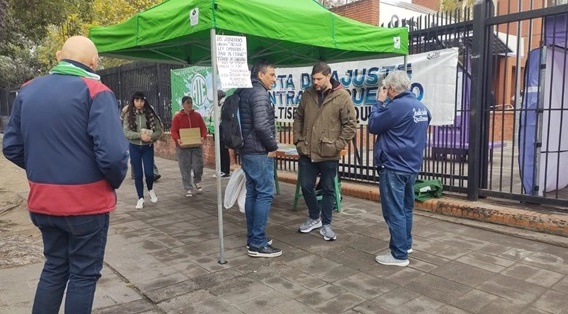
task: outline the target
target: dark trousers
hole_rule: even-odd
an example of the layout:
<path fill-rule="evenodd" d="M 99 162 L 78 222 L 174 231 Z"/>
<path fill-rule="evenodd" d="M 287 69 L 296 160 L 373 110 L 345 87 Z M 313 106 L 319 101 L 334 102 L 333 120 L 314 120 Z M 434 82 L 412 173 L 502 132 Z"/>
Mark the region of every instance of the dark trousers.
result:
<path fill-rule="evenodd" d="M 143 177 L 146 181 L 146 185 L 148 190 L 152 190 L 153 188 L 154 177 L 153 173 L 154 157 L 154 149 L 153 145 L 135 145 L 130 142 L 129 150 L 132 169 L 135 175 L 135 185 L 137 193 L 138 198 L 143 198 Z"/>
<path fill-rule="evenodd" d="M 230 158 L 229 151 L 225 146 L 221 144 L 220 153 L 221 168 L 221 172 L 225 174 L 229 174 L 230 172 Z"/>
<path fill-rule="evenodd" d="M 34 225 L 40 229 L 43 238 L 45 262 L 37 288 L 32 311 L 33 314 L 49 314 L 58 313 L 62 302 L 64 292 L 66 288 L 65 309 L 65 314 L 86 314 L 91 313 L 95 292 L 96 284 L 100 276 L 100 272 L 103 266 L 104 253 L 106 244 L 109 224 L 109 213 L 92 215 L 72 216 L 58 216 L 30 213 L 30 217 Z"/>
<path fill-rule="evenodd" d="M 302 156 L 299 158 L 300 178 L 300 182 L 303 196 L 309 211 L 309 217 L 312 219 L 317 219 L 321 216 L 322 224 L 331 224 L 332 218 L 332 211 L 334 207 L 335 199 L 334 179 L 337 174 L 338 165 L 338 161 L 334 160 L 332 161 L 312 162 L 308 156 Z M 320 183 L 322 195 L 321 209 L 316 196 L 315 191 L 316 181 L 319 174 L 320 178 Z"/>

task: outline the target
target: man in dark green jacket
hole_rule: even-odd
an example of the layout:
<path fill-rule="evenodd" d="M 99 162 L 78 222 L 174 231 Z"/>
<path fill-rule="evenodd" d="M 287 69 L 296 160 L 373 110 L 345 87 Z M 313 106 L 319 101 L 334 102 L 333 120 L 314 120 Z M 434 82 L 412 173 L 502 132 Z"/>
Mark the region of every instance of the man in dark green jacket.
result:
<path fill-rule="evenodd" d="M 332 211 L 334 204 L 334 179 L 337 174 L 340 152 L 345 148 L 355 135 L 357 125 L 355 109 L 349 93 L 343 88 L 340 83 L 331 78 L 331 69 L 325 62 L 319 62 L 312 68 L 312 77 L 313 85 L 305 90 L 299 105 L 294 115 L 293 131 L 295 145 L 300 156 L 299 161 L 300 181 L 304 199 L 309 210 L 309 219 L 299 227 L 299 232 L 308 233 L 314 229 L 321 228 L 320 233 L 326 241 L 332 241 L 337 238 L 331 227 Z M 318 174 L 320 178 L 323 197 L 321 207 L 318 203 L 315 192 L 315 185 Z"/>

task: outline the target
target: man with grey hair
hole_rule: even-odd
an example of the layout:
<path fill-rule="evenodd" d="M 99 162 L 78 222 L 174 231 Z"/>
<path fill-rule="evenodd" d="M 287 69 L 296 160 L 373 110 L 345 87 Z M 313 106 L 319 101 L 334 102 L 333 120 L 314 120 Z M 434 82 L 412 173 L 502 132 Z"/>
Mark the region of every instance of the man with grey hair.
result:
<path fill-rule="evenodd" d="M 414 196 L 414 185 L 422 164 L 423 154 L 426 145 L 427 131 L 431 118 L 431 114 L 424 104 L 417 100 L 415 94 L 410 91 L 410 81 L 407 74 L 403 71 L 393 71 L 385 78 L 377 96 L 377 102 L 373 107 L 368 122 L 368 128 L 370 133 L 378 135 L 374 148 L 374 157 L 375 165 L 379 173 L 379 187 L 383 216 L 390 232 L 389 254 L 376 256 L 377 263 L 385 265 L 405 266 L 409 265 L 408 254 L 412 252 L 412 238 L 411 233 L 413 220 Z"/>

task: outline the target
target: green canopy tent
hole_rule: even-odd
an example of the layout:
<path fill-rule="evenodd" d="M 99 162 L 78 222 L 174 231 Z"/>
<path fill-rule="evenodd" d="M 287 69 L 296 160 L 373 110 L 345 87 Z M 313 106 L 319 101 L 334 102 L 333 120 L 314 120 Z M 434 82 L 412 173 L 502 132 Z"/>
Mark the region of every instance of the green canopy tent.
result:
<path fill-rule="evenodd" d="M 304 65 L 312 64 L 319 60 L 335 62 L 339 61 L 381 58 L 398 55 L 408 55 L 408 30 L 404 28 L 382 28 L 358 22 L 332 13 L 313 0 L 166 0 L 160 4 L 135 15 L 126 21 L 112 26 L 91 28 L 89 36 L 95 44 L 101 55 L 137 60 L 196 65 L 211 65 L 213 69 L 213 90 L 217 90 L 216 55 L 215 36 L 219 34 L 246 36 L 249 64 L 262 60 L 268 60 L 279 66 Z M 217 195 L 220 243 L 220 263 L 224 263 L 223 224 L 222 216 L 221 183 L 219 176 L 217 176 Z M 220 159 L 218 146 L 215 155 L 217 175 L 220 172 Z M 218 121 L 215 121 L 215 143 L 219 143 Z M 214 103 L 218 102 L 217 93 L 213 93 Z M 218 116 L 218 106 L 214 106 L 216 111 L 214 117 Z"/>

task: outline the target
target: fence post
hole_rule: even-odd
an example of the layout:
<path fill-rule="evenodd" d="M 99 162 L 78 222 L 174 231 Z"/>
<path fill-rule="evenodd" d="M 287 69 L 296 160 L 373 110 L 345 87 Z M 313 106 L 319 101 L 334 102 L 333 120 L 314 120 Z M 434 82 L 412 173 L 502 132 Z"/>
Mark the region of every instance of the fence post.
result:
<path fill-rule="evenodd" d="M 474 9 L 472 43 L 473 41 L 471 58 L 472 72 L 470 103 L 470 112 L 468 158 L 467 200 L 476 201 L 479 197 L 479 190 L 481 186 L 486 184 L 487 176 L 487 149 L 488 119 L 484 118 L 488 113 L 485 109 L 490 92 L 489 85 L 491 72 L 490 63 L 492 52 L 492 33 L 490 28 L 486 26 L 486 19 L 493 13 L 493 4 L 492 0 L 475 0 Z"/>

